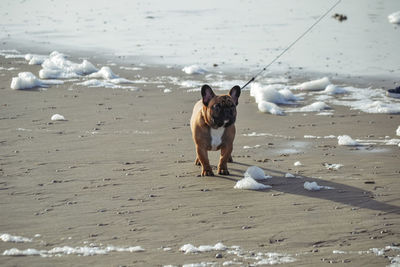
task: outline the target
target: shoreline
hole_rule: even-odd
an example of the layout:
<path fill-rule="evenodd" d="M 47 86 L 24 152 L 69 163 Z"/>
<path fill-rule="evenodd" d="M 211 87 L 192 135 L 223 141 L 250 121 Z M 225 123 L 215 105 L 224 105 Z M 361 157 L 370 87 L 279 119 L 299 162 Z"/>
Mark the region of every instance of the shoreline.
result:
<path fill-rule="evenodd" d="M 165 70 L 168 72 L 173 71 L 175 75 L 182 74 L 182 68 L 192 63 L 182 64 L 176 64 L 167 62 L 161 63 L 161 60 L 155 60 L 141 56 L 116 56 L 110 51 L 95 52 L 91 49 L 81 50 L 68 48 L 62 49 L 41 49 L 37 47 L 32 50 L 25 46 L 20 46 L 12 44 L 10 49 L 10 43 L 2 46 L 1 50 L 15 49 L 22 54 L 35 54 L 48 55 L 54 51 L 64 53 L 72 59 L 87 59 L 97 65 L 107 65 L 111 63 L 119 65 L 140 66 L 144 66 L 147 68 L 153 68 L 157 71 L 161 71 Z M 305 70 L 300 67 L 289 67 L 284 70 L 276 71 L 271 72 L 267 70 L 260 75 L 259 78 L 276 77 L 290 77 L 293 83 L 299 83 L 328 76 L 336 84 L 343 86 L 368 87 L 387 89 L 391 89 L 400 85 L 400 81 L 395 73 L 391 74 L 387 73 L 384 75 L 362 75 L 340 74 L 333 72 L 319 72 L 311 70 Z M 232 79 L 236 78 L 247 81 L 264 67 L 254 68 L 247 68 L 231 67 L 226 68 L 219 66 L 214 68 L 210 62 L 210 66 L 201 66 L 206 68 L 208 74 L 216 74 L 220 73 Z"/>

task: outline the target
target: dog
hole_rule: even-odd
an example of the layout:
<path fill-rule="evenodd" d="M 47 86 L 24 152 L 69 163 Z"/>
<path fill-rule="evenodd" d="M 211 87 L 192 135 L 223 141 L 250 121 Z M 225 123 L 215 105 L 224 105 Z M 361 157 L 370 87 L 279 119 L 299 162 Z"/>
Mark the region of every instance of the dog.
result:
<path fill-rule="evenodd" d="M 218 166 L 218 174 L 223 175 L 230 175 L 227 166 L 227 161 L 232 162 L 231 154 L 233 149 L 233 143 L 236 131 L 235 126 L 236 117 L 237 113 L 236 109 L 241 91 L 240 86 L 234 86 L 227 95 L 216 95 L 209 85 L 203 85 L 201 89 L 202 99 L 197 102 L 194 107 L 190 123 L 192 134 L 196 149 L 196 157 L 195 164 L 202 166 L 201 176 L 214 176 L 208 157 L 208 151 L 212 151 L 221 150 L 220 160 Z"/>

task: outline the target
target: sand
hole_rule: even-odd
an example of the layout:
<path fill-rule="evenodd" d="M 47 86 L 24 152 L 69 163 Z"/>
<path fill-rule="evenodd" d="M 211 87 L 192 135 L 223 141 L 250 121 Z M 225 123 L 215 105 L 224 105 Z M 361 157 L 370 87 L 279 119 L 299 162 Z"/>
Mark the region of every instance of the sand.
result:
<path fill-rule="evenodd" d="M 389 134 L 395 139 L 395 131 L 400 124 L 399 115 L 365 113 L 334 105 L 334 114 L 329 116 L 295 113 L 279 116 L 257 112 L 257 105 L 247 91 L 242 92 L 238 108 L 237 129 L 233 155 L 234 163 L 228 164 L 231 176 L 199 177 L 200 168 L 194 165 L 195 153 L 189 125 L 192 107 L 199 98 L 200 92 L 187 92 L 173 84 L 164 84 L 172 91 L 168 94 L 151 84 L 136 84 L 138 91 L 104 88 L 89 88 L 69 83 L 52 86 L 46 90 L 11 90 L 10 82 L 21 70 L 38 74 L 40 66 L 28 65 L 24 60 L 0 58 L 1 66 L 18 68 L 4 73 L 0 78 L 0 232 L 32 239 L 32 242 L 18 243 L 0 241 L 0 254 L 12 248 L 46 250 L 65 246 L 76 247 L 93 246 L 142 247 L 143 252 L 111 251 L 105 255 L 83 256 L 61 254 L 50 257 L 32 256 L 18 257 L 0 255 L 1 266 L 147 266 L 180 265 L 192 263 L 214 263 L 218 266 L 236 261 L 244 266 L 258 263 L 257 253 L 275 252 L 296 259 L 288 266 L 320 266 L 329 262 L 357 266 L 384 266 L 390 264 L 390 258 L 400 253 L 395 249 L 379 250 L 391 245 L 398 247 L 400 239 L 400 166 L 399 146 L 376 145 L 360 147 L 339 146 L 336 138 L 322 139 L 303 138 L 307 135 L 321 136 L 346 134 L 354 138 L 381 139 Z M 260 191 L 233 189 L 249 166 L 260 166 L 271 179 L 259 181 L 273 188 Z M 240 246 L 247 259 L 226 250 L 186 254 L 179 250 L 184 244 L 215 246 L 220 241 L 227 247 Z M 138 73 L 146 77 L 162 76 L 174 71 L 176 75 L 185 75 L 179 70 L 143 67 Z M 309 191 L 302 187 L 306 181 L 335 188 L 331 190 Z M 118 75 L 131 80 L 136 79 L 130 70 L 118 70 Z M 327 170 L 324 163 L 344 165 L 339 170 Z M 218 152 L 210 152 L 211 164 L 217 166 Z M 51 121 L 53 114 L 62 114 L 66 121 Z M 272 134 L 268 136 L 245 136 L 251 132 Z M 286 173 L 296 174 L 296 178 L 285 178 Z M 301 161 L 302 166 L 294 166 L 295 161 Z"/>

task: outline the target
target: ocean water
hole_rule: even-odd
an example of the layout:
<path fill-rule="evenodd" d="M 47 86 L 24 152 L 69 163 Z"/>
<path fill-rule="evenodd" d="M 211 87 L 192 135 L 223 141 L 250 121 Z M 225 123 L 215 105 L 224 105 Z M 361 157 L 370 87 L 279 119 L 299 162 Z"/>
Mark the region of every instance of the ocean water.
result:
<path fill-rule="evenodd" d="M 111 58 L 121 57 L 134 63 L 140 62 L 164 65 L 188 65 L 195 64 L 205 69 L 213 69 L 213 64 L 218 64 L 218 70 L 234 70 L 251 74 L 256 72 L 272 60 L 334 4 L 336 0 L 323 1 L 315 0 L 297 0 L 267 1 L 247 0 L 193 1 L 173 0 L 169 1 L 143 0 L 130 1 L 126 0 L 104 1 L 93 0 L 81 1 L 36 0 L 26 1 L 2 0 L 0 4 L 0 29 L 1 49 L 20 48 L 34 52 L 38 49 L 49 53 L 55 50 L 104 55 Z M 270 68 L 270 72 L 285 72 L 299 68 L 305 71 L 344 75 L 351 75 L 400 77 L 400 25 L 389 23 L 388 15 L 400 10 L 400 0 L 352 0 L 342 2 L 308 34 Z M 335 13 L 346 14 L 347 20 L 340 22 L 330 16 Z"/>

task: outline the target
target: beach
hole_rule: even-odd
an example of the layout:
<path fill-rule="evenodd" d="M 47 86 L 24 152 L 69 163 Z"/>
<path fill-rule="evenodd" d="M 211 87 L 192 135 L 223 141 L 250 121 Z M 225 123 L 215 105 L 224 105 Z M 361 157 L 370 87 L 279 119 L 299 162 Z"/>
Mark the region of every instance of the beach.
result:
<path fill-rule="evenodd" d="M 400 57 L 398 53 L 400 14 L 397 0 L 317 1 L 253 1 L 231 0 L 192 2 L 175 0 L 164 3 L 154 0 L 100 2 L 96 0 L 59 2 L 50 0 L 18 1 L 3 0 L 0 4 L 0 247 L 0 266 L 193 266 L 322 266 L 332 264 L 339 266 L 400 266 L 400 96 L 386 93 L 399 87 Z M 233 162 L 228 164 L 230 175 L 201 176 L 201 168 L 195 165 L 195 148 L 189 124 L 194 104 L 201 98 L 200 88 L 206 83 L 218 94 L 227 94 L 234 85 L 244 86 L 253 76 L 255 80 L 242 90 L 237 108 L 236 135 L 233 146 Z M 209 151 L 211 167 L 216 174 L 220 151 Z"/>
<path fill-rule="evenodd" d="M 399 146 L 377 141 L 396 139 L 396 130 L 400 123 L 397 114 L 373 114 L 334 105 L 332 115 L 319 115 L 315 112 L 293 112 L 278 116 L 257 111 L 257 105 L 249 90 L 243 91 L 239 101 L 233 157 L 234 162 L 228 165 L 230 176 L 199 177 L 200 168 L 194 165 L 195 153 L 189 125 L 193 105 L 200 97 L 200 91 L 187 90 L 170 82 L 149 83 L 152 79 L 162 76 L 175 76 L 188 79 L 187 74 L 177 69 L 143 67 L 136 71 L 113 68 L 122 77 L 134 81 L 139 74 L 144 83 L 134 83 L 135 89 L 76 86 L 76 80 L 44 88 L 12 90 L 9 83 L 21 71 L 39 72 L 41 65 L 29 65 L 22 59 L 0 57 L 4 69 L 0 78 L 1 121 L 1 171 L 1 233 L 17 237 L 15 241 L 0 242 L 2 266 L 111 266 L 156 266 L 198 264 L 193 266 L 251 265 L 285 263 L 289 266 L 319 266 L 331 263 L 358 266 L 387 266 L 399 253 Z M 273 177 L 260 182 L 273 188 L 259 191 L 233 189 L 249 166 L 257 166 Z M 352 146 L 339 146 L 337 136 L 345 134 L 357 141 L 371 144 Z M 309 191 L 302 186 L 307 181 L 334 188 Z M 211 165 L 216 167 L 218 152 L 210 152 Z M 51 121 L 53 114 L 64 115 L 65 121 Z M 328 169 L 326 164 L 342 164 L 338 169 Z M 192 250 L 185 250 L 188 244 L 193 245 Z M 299 160 L 301 165 L 293 166 Z"/>

